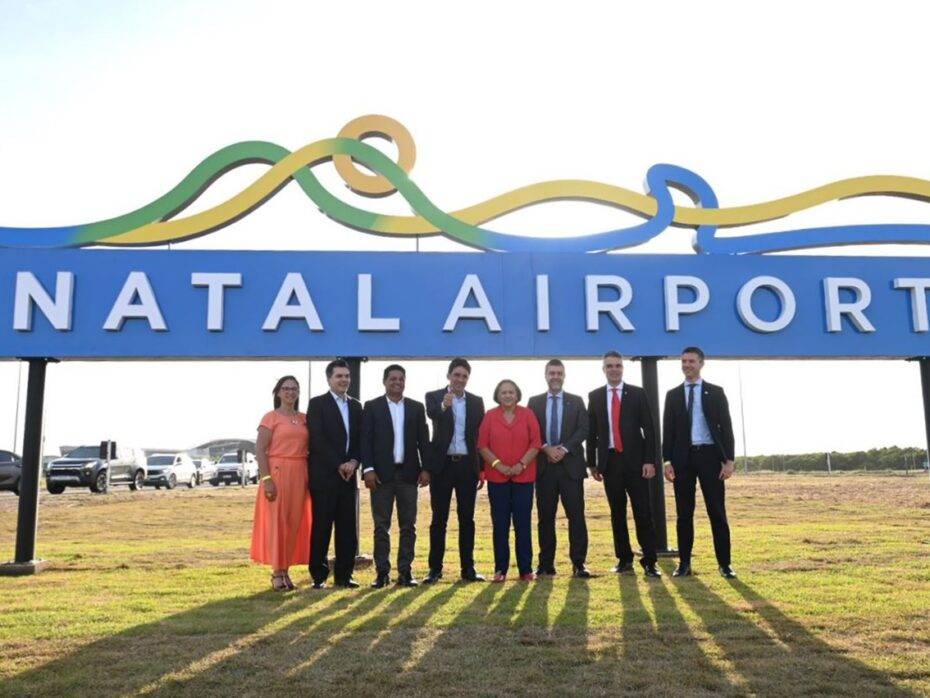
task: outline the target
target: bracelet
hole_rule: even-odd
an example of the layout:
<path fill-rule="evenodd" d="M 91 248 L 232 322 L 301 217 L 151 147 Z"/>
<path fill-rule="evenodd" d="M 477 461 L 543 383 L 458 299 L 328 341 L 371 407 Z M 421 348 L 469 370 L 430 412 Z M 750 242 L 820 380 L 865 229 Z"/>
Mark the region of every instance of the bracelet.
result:
<path fill-rule="evenodd" d="M 495 459 L 490 465 L 491 468 L 496 470 L 498 465 L 502 462 L 498 459 Z"/>
<path fill-rule="evenodd" d="M 264 476 L 260 479 L 261 481 L 270 480 L 272 479 L 272 476 L 270 474 Z"/>

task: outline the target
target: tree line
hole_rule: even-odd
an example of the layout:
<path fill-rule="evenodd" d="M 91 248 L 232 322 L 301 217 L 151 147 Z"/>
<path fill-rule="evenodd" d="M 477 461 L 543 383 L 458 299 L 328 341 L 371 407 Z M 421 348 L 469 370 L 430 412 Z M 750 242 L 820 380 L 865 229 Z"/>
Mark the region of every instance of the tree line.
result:
<path fill-rule="evenodd" d="M 926 466 L 927 452 L 924 448 L 892 446 L 861 451 L 843 453 L 834 451 L 829 453 L 829 469 L 833 471 L 882 470 L 923 470 Z M 808 472 L 813 471 L 824 472 L 828 471 L 828 454 L 823 452 L 817 453 L 759 455 L 746 458 L 738 457 L 737 468 L 751 471 Z"/>

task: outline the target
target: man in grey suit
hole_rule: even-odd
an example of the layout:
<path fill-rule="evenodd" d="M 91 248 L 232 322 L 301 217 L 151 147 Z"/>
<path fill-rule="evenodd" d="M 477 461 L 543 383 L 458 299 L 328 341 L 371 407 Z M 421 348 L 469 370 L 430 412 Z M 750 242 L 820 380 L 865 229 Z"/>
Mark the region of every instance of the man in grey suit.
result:
<path fill-rule="evenodd" d="M 538 420 L 544 443 L 537 460 L 536 500 L 537 498 L 539 551 L 537 575 L 555 576 L 556 572 L 554 563 L 556 547 L 555 521 L 560 497 L 569 523 L 569 555 L 573 568 L 573 577 L 586 578 L 591 576 L 585 565 L 588 545 L 588 536 L 584 511 L 584 480 L 587 476 L 583 444 L 589 431 L 588 416 L 582 397 L 562 391 L 565 374 L 564 364 L 559 359 L 552 359 L 545 366 L 545 376 L 549 389 L 546 393 L 531 397 L 528 404 Z"/>

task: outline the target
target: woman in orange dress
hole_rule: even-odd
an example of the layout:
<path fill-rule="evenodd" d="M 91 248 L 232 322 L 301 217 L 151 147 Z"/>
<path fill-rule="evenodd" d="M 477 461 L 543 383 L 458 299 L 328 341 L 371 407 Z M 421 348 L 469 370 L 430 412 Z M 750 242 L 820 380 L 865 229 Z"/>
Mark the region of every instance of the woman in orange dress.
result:
<path fill-rule="evenodd" d="M 278 380 L 273 391 L 275 409 L 264 416 L 258 428 L 256 454 L 261 478 L 255 506 L 251 552 L 251 559 L 258 563 L 270 565 L 272 569 L 271 581 L 273 590 L 279 591 L 295 589 L 288 572 L 290 565 L 309 564 L 311 521 L 311 502 L 308 486 L 307 454 L 309 438 L 305 414 L 298 411 L 299 385 L 294 376 L 285 376 Z"/>

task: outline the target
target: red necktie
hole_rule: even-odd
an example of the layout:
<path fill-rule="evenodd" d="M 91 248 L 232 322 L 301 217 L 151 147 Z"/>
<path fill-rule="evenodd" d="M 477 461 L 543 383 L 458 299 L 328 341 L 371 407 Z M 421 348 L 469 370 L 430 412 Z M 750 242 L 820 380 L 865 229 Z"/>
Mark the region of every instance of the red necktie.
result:
<path fill-rule="evenodd" d="M 623 452 L 623 445 L 620 427 L 621 409 L 621 402 L 618 388 L 612 388 L 613 393 L 611 407 L 611 427 L 613 435 L 614 447 L 617 452 Z"/>

